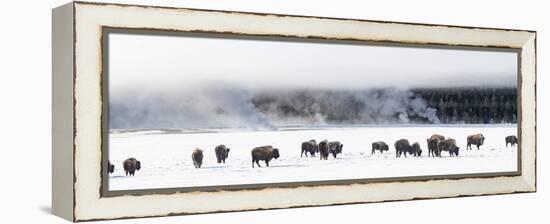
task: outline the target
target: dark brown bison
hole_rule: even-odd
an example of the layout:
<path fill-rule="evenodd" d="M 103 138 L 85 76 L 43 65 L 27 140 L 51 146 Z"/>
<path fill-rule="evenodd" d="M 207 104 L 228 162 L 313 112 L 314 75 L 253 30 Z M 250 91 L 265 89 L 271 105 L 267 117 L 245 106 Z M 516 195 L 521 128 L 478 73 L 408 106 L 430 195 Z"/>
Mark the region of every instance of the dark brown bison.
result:
<path fill-rule="evenodd" d="M 254 163 L 256 163 L 258 167 L 261 167 L 259 163 L 260 159 L 261 160 L 265 161 L 267 167 L 268 165 L 269 167 L 269 161 L 273 159 L 272 158 L 276 159 L 280 157 L 279 150 L 276 148 L 271 147 L 273 146 L 262 146 L 254 148 L 251 152 L 252 160 L 252 166 L 254 169 Z"/>
<path fill-rule="evenodd" d="M 456 144 L 456 142 L 454 139 L 450 138 L 445 140 L 440 140 L 438 143 L 438 152 L 447 151 L 449 152 L 449 156 L 458 156 L 459 154 L 459 148 Z M 441 153 L 439 153 L 439 156 L 441 156 Z"/>
<path fill-rule="evenodd" d="M 404 154 L 406 158 L 406 155 L 408 152 L 412 152 L 412 147 L 407 139 L 401 139 L 397 141 L 396 141 L 394 145 L 394 146 L 396 150 L 396 157 L 401 157 L 401 154 Z"/>
<path fill-rule="evenodd" d="M 202 150 L 198 148 L 192 152 L 192 160 L 195 167 L 196 168 L 200 168 L 202 164 L 203 158 L 203 150 Z"/>
<path fill-rule="evenodd" d="M 429 138 L 432 139 L 444 140 L 446 138 L 443 136 L 438 134 L 434 134 Z"/>
<path fill-rule="evenodd" d="M 511 147 L 515 146 L 518 142 L 518 140 L 516 136 L 514 135 L 510 135 L 512 136 L 508 136 L 505 138 L 506 146 L 507 148 L 508 146 L 509 143 Z"/>
<path fill-rule="evenodd" d="M 312 140 L 305 142 L 302 143 L 301 148 L 301 158 L 305 152 L 306 157 L 308 156 L 308 152 L 312 157 L 315 157 L 315 153 L 318 152 L 318 146 L 316 141 L 312 139 Z"/>
<path fill-rule="evenodd" d="M 471 145 L 476 145 L 478 150 L 479 150 L 479 146 L 483 145 L 485 138 L 483 135 L 483 134 L 478 133 L 480 134 L 477 134 L 471 135 L 467 137 L 467 149 L 468 149 L 472 150 Z"/>
<path fill-rule="evenodd" d="M 231 149 L 222 144 L 215 147 L 215 152 L 217 160 L 217 163 L 225 163 L 225 161 L 228 157 L 228 154 L 230 150 Z"/>
<path fill-rule="evenodd" d="M 343 145 L 338 141 L 333 141 L 328 143 L 329 151 L 333 156 L 335 159 L 337 155 L 338 154 L 342 153 Z"/>
<path fill-rule="evenodd" d="M 135 171 L 141 169 L 141 165 L 140 161 L 139 161 L 134 158 L 130 158 L 125 160 L 124 159 L 123 166 L 126 176 L 131 174 L 131 176 L 135 175 Z"/>
<path fill-rule="evenodd" d="M 328 158 L 329 152 L 330 154 L 329 148 L 329 144 L 327 140 L 322 140 L 318 145 L 319 152 L 320 156 L 320 160 L 327 160 Z"/>
<path fill-rule="evenodd" d="M 438 139 L 434 139 L 430 138 L 428 139 L 427 140 L 428 152 L 428 156 L 439 156 L 439 152 L 437 146 L 437 145 L 439 141 Z"/>
<path fill-rule="evenodd" d="M 422 151 L 418 142 L 417 142 L 413 143 L 413 144 L 411 148 L 412 150 L 412 151 L 408 153 L 411 154 L 416 157 L 420 157 L 422 153 Z"/>
<path fill-rule="evenodd" d="M 374 154 L 376 150 L 379 150 L 381 154 L 385 151 L 389 151 L 389 147 L 388 146 L 385 142 L 382 141 L 372 142 L 372 149 L 371 154 Z"/>
<path fill-rule="evenodd" d="M 428 156 L 439 156 L 439 152 L 437 148 L 437 145 L 438 141 L 446 139 L 445 138 L 445 137 L 441 135 L 437 134 L 433 134 L 430 138 L 427 139 L 428 152 Z"/>
<path fill-rule="evenodd" d="M 115 166 L 114 165 L 109 162 L 111 161 L 108 161 L 108 173 L 113 173 L 114 171 Z"/>

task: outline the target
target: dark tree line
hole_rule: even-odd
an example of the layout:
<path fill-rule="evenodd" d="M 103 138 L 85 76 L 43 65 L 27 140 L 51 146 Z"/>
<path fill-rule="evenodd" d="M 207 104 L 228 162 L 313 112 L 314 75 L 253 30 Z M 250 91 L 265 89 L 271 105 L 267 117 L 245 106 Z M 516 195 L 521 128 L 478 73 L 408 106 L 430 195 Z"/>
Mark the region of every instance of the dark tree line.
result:
<path fill-rule="evenodd" d="M 437 109 L 437 115 L 442 123 L 461 123 L 476 124 L 499 123 L 517 123 L 517 88 L 455 88 L 453 89 L 413 89 L 412 92 L 425 100 L 429 106 Z"/>
<path fill-rule="evenodd" d="M 517 123 L 517 88 L 452 88 L 448 89 L 430 88 L 419 88 L 408 90 L 391 90 L 379 89 L 355 91 L 324 91 L 320 90 L 300 91 L 289 91 L 282 93 L 264 93 L 255 95 L 249 102 L 260 112 L 265 114 L 269 117 L 297 117 L 307 119 L 321 114 L 326 123 L 335 124 L 369 124 L 392 123 L 432 123 L 455 124 L 459 123 L 472 124 Z M 433 110 L 436 113 L 428 113 Z"/>
<path fill-rule="evenodd" d="M 273 90 L 244 92 L 238 91 L 220 91 L 220 93 L 201 95 L 197 98 L 173 96 L 128 97 L 119 99 L 112 99 L 110 103 L 109 120 L 111 128 L 162 128 L 231 127 L 242 125 L 253 127 L 263 127 L 295 125 L 320 125 L 405 124 L 428 124 L 432 123 L 453 124 L 476 124 L 517 123 L 517 88 L 417 88 L 408 90 L 398 89 L 331 90 Z"/>

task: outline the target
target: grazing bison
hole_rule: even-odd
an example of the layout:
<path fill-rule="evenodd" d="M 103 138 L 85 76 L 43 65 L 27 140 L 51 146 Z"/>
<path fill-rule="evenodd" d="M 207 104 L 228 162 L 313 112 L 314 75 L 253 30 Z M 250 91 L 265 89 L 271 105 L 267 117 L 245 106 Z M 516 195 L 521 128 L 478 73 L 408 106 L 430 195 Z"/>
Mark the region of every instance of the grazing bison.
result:
<path fill-rule="evenodd" d="M 113 173 L 114 171 L 115 166 L 114 165 L 109 162 L 111 161 L 108 161 L 108 173 Z"/>
<path fill-rule="evenodd" d="M 126 176 L 131 175 L 131 176 L 135 175 L 135 171 L 138 170 L 140 170 L 141 166 L 141 165 L 140 161 L 139 161 L 134 158 L 130 158 L 125 160 L 124 159 L 123 166 Z"/>
<path fill-rule="evenodd" d="M 509 143 L 510 144 L 512 148 L 514 146 L 518 143 L 518 140 L 516 136 L 514 135 L 510 135 L 512 136 L 508 136 L 505 138 L 506 146 L 507 148 Z"/>
<path fill-rule="evenodd" d="M 217 163 L 221 163 L 221 162 L 225 163 L 225 161 L 228 157 L 228 154 L 230 150 L 230 148 L 228 148 L 224 145 L 223 144 L 215 147 L 215 152 L 217 160 Z"/>
<path fill-rule="evenodd" d="M 333 141 L 328 143 L 329 151 L 333 156 L 335 159 L 337 155 L 338 154 L 342 153 L 343 145 L 338 141 Z"/>
<path fill-rule="evenodd" d="M 467 149 L 468 149 L 472 150 L 471 145 L 476 145 L 478 150 L 479 150 L 479 146 L 483 145 L 485 138 L 483 135 L 484 134 L 475 134 L 467 137 Z"/>
<path fill-rule="evenodd" d="M 434 134 L 428 139 L 427 140 L 428 152 L 428 156 L 439 156 L 439 152 L 440 153 L 437 147 L 437 145 L 438 141 L 443 140 L 446 138 L 442 135 Z"/>
<path fill-rule="evenodd" d="M 327 140 L 322 140 L 318 145 L 319 152 L 320 156 L 320 160 L 327 160 L 330 151 L 329 150 L 329 144 Z"/>
<path fill-rule="evenodd" d="M 394 145 L 394 146 L 396 150 L 396 157 L 401 157 L 401 154 L 404 154 L 406 158 L 406 155 L 408 152 L 412 152 L 412 147 L 407 139 L 401 139 L 397 141 L 396 141 Z"/>
<path fill-rule="evenodd" d="M 438 151 L 448 151 L 450 156 L 458 156 L 459 154 L 459 147 L 456 146 L 456 142 L 454 139 L 450 138 L 445 140 L 440 140 L 438 143 Z M 440 154 L 439 152 L 439 156 L 441 156 Z"/>
<path fill-rule="evenodd" d="M 301 148 L 301 158 L 305 152 L 306 157 L 308 156 L 308 152 L 312 157 L 315 157 L 315 153 L 319 152 L 318 151 L 318 146 L 316 141 L 312 139 L 312 140 L 305 142 L 302 143 Z"/>
<path fill-rule="evenodd" d="M 196 168 L 200 168 L 202 164 L 203 158 L 203 150 L 196 148 L 192 153 L 192 157 L 193 163 L 195 167 Z"/>
<path fill-rule="evenodd" d="M 374 154 L 376 150 L 379 150 L 381 154 L 385 151 L 389 151 L 389 147 L 388 146 L 385 142 L 382 141 L 372 142 L 372 149 L 371 154 Z"/>
<path fill-rule="evenodd" d="M 261 167 L 259 163 L 260 160 L 264 160 L 266 164 L 266 166 L 269 166 L 269 162 L 272 158 L 276 159 L 280 157 L 279 150 L 276 148 L 271 147 L 273 146 L 259 146 L 261 147 L 256 147 L 251 151 L 252 159 L 252 166 L 254 169 L 254 163 L 256 163 L 258 167 Z"/>
<path fill-rule="evenodd" d="M 411 154 L 414 156 L 418 156 L 417 157 L 421 156 L 422 152 L 422 151 L 418 142 L 414 142 L 416 143 L 413 143 L 412 148 L 411 146 L 412 151 L 408 153 Z"/>

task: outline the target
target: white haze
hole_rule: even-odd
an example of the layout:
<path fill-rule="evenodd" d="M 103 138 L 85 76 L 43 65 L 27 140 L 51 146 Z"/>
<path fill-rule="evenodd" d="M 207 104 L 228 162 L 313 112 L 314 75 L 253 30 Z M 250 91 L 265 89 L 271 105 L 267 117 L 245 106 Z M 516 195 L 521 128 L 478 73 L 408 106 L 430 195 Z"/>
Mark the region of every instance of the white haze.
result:
<path fill-rule="evenodd" d="M 409 89 L 419 87 L 516 87 L 517 54 L 512 52 L 481 51 L 359 45 L 279 41 L 226 39 L 212 38 L 109 34 L 109 72 L 110 128 L 195 128 L 218 127 L 243 127 L 255 130 L 273 130 L 280 126 L 305 125 L 331 125 L 324 120 L 329 112 L 347 116 L 345 124 L 409 124 L 411 116 L 421 117 L 435 124 L 440 122 L 437 116 L 437 110 L 428 106 L 424 99 L 413 96 Z M 281 104 L 274 104 L 266 111 L 261 111 L 250 102 L 262 94 L 273 96 L 309 115 L 305 116 L 286 116 L 276 108 Z M 331 106 L 322 108 L 315 105 L 304 106 L 302 102 L 290 96 L 298 91 L 309 91 L 316 101 Z M 350 96 L 366 106 L 360 113 L 345 115 L 354 102 L 346 101 Z M 373 89 L 383 89 L 384 93 L 372 92 Z M 334 95 L 330 91 L 342 92 L 346 94 Z"/>
<path fill-rule="evenodd" d="M 315 103 L 308 105 L 297 97 L 295 92 L 259 92 L 228 88 L 193 88 L 167 93 L 153 93 L 145 91 L 131 91 L 110 96 L 110 127 L 115 128 L 218 128 L 236 127 L 254 130 L 274 130 L 282 126 L 306 126 L 331 125 L 326 120 L 327 114 L 336 114 L 343 115 L 348 119 L 334 124 L 411 124 L 409 116 L 418 116 L 436 124 L 440 123 L 435 109 L 428 106 L 424 99 L 413 96 L 412 92 L 406 90 L 386 89 L 382 91 L 307 92 L 309 97 L 313 98 Z M 250 100 L 259 98 L 263 96 L 273 97 L 276 101 L 272 102 L 266 110 L 261 112 Z M 283 104 L 305 113 L 310 116 L 294 116 L 286 115 L 279 110 Z M 351 112 L 350 108 L 355 102 L 361 103 L 365 107 L 356 114 Z M 355 100 L 350 103 L 349 99 Z"/>
<path fill-rule="evenodd" d="M 372 87 L 425 87 L 516 86 L 517 66 L 517 53 L 513 52 L 480 51 L 448 49 L 397 47 L 280 41 L 229 39 L 171 36 L 125 34 L 109 34 L 109 81 L 111 94 L 128 89 L 155 90 L 179 89 L 199 85 L 232 85 L 247 88 L 299 88 L 360 89 Z"/>

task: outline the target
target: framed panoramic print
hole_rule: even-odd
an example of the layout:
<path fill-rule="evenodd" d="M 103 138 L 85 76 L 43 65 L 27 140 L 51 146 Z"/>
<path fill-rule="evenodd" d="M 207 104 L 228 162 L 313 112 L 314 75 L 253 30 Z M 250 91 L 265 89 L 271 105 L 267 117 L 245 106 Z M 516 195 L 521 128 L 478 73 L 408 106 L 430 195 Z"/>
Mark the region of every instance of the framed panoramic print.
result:
<path fill-rule="evenodd" d="M 405 23 L 129 5 L 75 2 L 53 9 L 53 213 L 72 221 L 81 221 L 268 209 L 527 192 L 536 192 L 536 35 L 535 31 Z"/>

